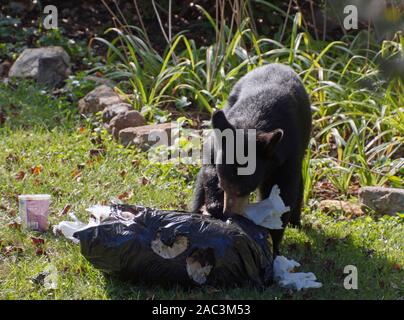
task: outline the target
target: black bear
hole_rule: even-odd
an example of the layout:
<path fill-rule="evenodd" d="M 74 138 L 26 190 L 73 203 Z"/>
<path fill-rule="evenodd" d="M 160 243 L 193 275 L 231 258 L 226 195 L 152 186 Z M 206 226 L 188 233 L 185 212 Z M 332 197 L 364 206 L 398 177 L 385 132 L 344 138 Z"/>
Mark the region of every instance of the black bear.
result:
<path fill-rule="evenodd" d="M 284 228 L 289 223 L 295 226 L 299 226 L 303 196 L 302 163 L 306 149 L 309 143 L 312 124 L 310 101 L 307 93 L 298 75 L 290 67 L 277 63 L 259 67 L 242 77 L 233 88 L 229 96 L 226 106 L 221 110 L 214 113 L 212 117 L 212 126 L 215 132 L 222 132 L 226 130 L 231 132 L 244 131 L 244 139 L 241 140 L 242 147 L 246 152 L 248 139 L 246 129 L 255 129 L 255 170 L 250 174 L 239 174 L 240 167 L 245 167 L 245 163 L 240 163 L 234 153 L 240 144 L 240 139 L 230 139 L 211 135 L 205 144 L 204 151 L 209 150 L 210 163 L 203 165 L 197 177 L 192 208 L 192 212 L 200 212 L 203 208 L 213 216 L 219 218 L 224 218 L 232 214 L 242 214 L 248 202 L 250 194 L 256 190 L 258 202 L 268 197 L 273 186 L 277 184 L 281 191 L 280 195 L 284 202 L 291 210 L 283 215 L 282 219 Z M 279 255 L 279 246 L 283 236 L 284 230 L 271 230 L 271 235 L 273 242 L 274 255 Z M 234 144 L 234 148 L 228 151 L 226 143 Z M 235 161 L 227 161 L 231 157 Z M 216 153 L 219 148 L 222 152 Z"/>

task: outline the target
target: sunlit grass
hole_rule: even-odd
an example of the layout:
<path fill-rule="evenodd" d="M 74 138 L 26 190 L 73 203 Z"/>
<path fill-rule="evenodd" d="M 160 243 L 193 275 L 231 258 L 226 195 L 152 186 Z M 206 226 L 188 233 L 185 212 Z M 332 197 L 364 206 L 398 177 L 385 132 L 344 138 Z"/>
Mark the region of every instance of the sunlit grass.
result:
<path fill-rule="evenodd" d="M 125 201 L 164 209 L 185 209 L 190 199 L 197 168 L 193 166 L 149 163 L 145 155 L 119 145 L 91 119 L 81 120 L 76 111 L 76 102 L 63 95 L 57 98 L 30 82 L 0 84 L 0 110 L 6 117 L 6 123 L 0 130 L 0 298 L 16 299 L 143 298 L 234 298 L 247 299 L 288 298 L 395 299 L 403 297 L 403 222 L 401 217 L 380 217 L 373 214 L 354 219 L 334 214 L 328 215 L 316 209 L 316 183 L 328 181 L 336 191 L 332 193 L 332 198 L 355 201 L 356 196 L 351 187 L 374 185 L 403 187 L 404 91 L 402 79 L 387 77 L 380 72 L 378 60 L 403 55 L 404 37 L 398 33 L 392 41 L 368 43 L 368 35 L 364 32 L 332 42 L 315 41 L 301 26 L 301 16 L 286 17 L 287 26 L 291 31 L 281 39 L 256 36 L 248 20 L 243 20 L 236 29 L 216 20 L 200 9 L 218 35 L 217 42 L 201 47 L 183 33 L 172 37 L 172 41 L 162 53 L 152 48 L 141 29 L 125 26 L 106 30 L 108 36 L 113 34 L 117 37 L 110 42 L 100 37 L 94 39 L 108 47 L 106 65 L 96 68 L 119 82 L 117 89 L 128 95 L 129 102 L 152 122 L 168 116 L 167 106 L 176 106 L 180 111 L 201 110 L 208 114 L 223 107 L 233 85 L 245 73 L 265 63 L 278 62 L 290 65 L 301 77 L 312 101 L 313 121 L 313 135 L 303 168 L 305 201 L 302 230 L 287 229 L 281 252 L 301 262 L 303 271 L 313 271 L 324 285 L 321 289 L 292 294 L 273 286 L 263 292 L 246 288 L 214 291 L 207 289 L 184 290 L 177 288 L 167 290 L 139 287 L 105 276 L 93 267 L 80 255 L 79 247 L 49 232 L 41 235 L 45 239 L 44 254 L 38 254 L 30 239 L 35 233 L 16 230 L 9 225 L 16 217 L 18 195 L 25 193 L 48 193 L 52 195 L 50 220 L 53 225 L 67 217 L 58 215 L 68 203 L 81 219 L 87 220 L 86 208 L 96 203 L 105 203 L 126 193 Z M 50 292 L 30 279 L 43 270 L 49 263 L 55 266 L 59 276 L 58 288 Z M 343 289 L 343 267 L 350 264 L 357 266 L 359 274 L 359 290 Z M 90 151 L 100 147 L 104 152 L 95 158 Z M 93 137 L 101 137 L 102 145 L 91 143 Z M 32 171 L 32 167 L 41 167 L 38 174 Z M 77 87 L 77 97 L 85 94 Z M 8 253 L 10 247 L 19 249 Z"/>
<path fill-rule="evenodd" d="M 9 131 L 1 129 L 0 134 L 0 241 L 0 297 L 8 299 L 112 299 L 116 298 L 135 299 L 148 298 L 187 299 L 198 298 L 215 299 L 219 298 L 262 299 L 287 298 L 340 299 L 395 299 L 402 296 L 402 271 L 396 268 L 403 265 L 403 224 L 400 218 L 388 218 L 364 217 L 352 220 L 342 219 L 306 209 L 302 231 L 288 228 L 282 248 L 282 253 L 303 263 L 301 270 L 314 272 L 323 284 L 323 288 L 292 294 L 273 285 L 264 291 L 245 288 L 227 290 L 223 289 L 213 293 L 207 289 L 183 290 L 179 288 L 168 290 L 136 286 L 105 276 L 82 257 L 78 246 L 49 232 L 43 234 L 10 228 L 9 223 L 14 221 L 17 208 L 17 195 L 24 193 L 48 193 L 52 195 L 50 221 L 53 225 L 68 217 L 58 215 L 66 204 L 71 204 L 74 212 L 84 221 L 89 218 L 84 209 L 96 203 L 107 203 L 125 192 L 131 193 L 126 202 L 168 209 L 185 208 L 190 200 L 196 169 L 180 165 L 150 165 L 143 155 L 119 146 L 106 135 L 102 134 L 106 155 L 96 158 L 90 157 L 90 150 L 94 147 L 90 141 L 93 133 L 90 127 L 77 125 L 64 130 L 31 129 Z M 58 289 L 48 290 L 30 281 L 49 264 L 54 265 L 58 273 Z M 348 291 L 343 288 L 343 267 L 349 264 L 357 266 L 359 273 L 359 289 Z M 44 254 L 38 254 L 31 240 L 32 236 L 45 238 Z M 43 170 L 37 175 L 30 172 L 30 167 L 41 165 Z M 21 252 L 5 253 L 8 246 L 21 247 Z M 26 173 L 22 180 L 15 176 L 20 170 Z M 18 160 L 10 160 L 10 154 L 18 155 Z M 148 178 L 148 184 L 141 183 L 144 176 Z"/>

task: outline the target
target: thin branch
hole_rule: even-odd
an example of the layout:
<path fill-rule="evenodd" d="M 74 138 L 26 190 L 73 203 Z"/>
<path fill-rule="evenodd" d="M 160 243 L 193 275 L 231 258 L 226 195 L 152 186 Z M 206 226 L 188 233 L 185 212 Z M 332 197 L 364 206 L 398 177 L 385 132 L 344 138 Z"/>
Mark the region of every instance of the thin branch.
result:
<path fill-rule="evenodd" d="M 324 8 L 323 23 L 323 41 L 327 40 L 326 39 L 327 25 L 327 0 L 325 0 Z"/>
<path fill-rule="evenodd" d="M 288 6 L 287 12 L 284 23 L 281 34 L 279 42 L 282 42 L 283 37 L 285 33 L 287 24 L 289 17 L 292 4 L 292 1 L 294 0 L 290 0 Z"/>
<path fill-rule="evenodd" d="M 168 19 L 168 25 L 169 31 L 168 29 L 169 34 L 168 36 L 169 38 L 170 44 L 172 40 L 172 2 L 173 1 L 169 0 L 169 4 Z"/>
<path fill-rule="evenodd" d="M 152 44 L 149 38 L 141 15 L 140 12 L 137 2 L 137 0 L 133 0 L 134 5 L 136 10 L 137 15 L 139 19 L 140 24 L 144 34 L 145 38 L 147 42 L 150 47 L 151 48 L 152 48 Z"/>
<path fill-rule="evenodd" d="M 319 37 L 317 29 L 316 19 L 315 17 L 313 4 L 313 0 L 310 0 L 310 6 L 312 18 L 312 21 L 314 25 L 314 29 L 316 38 L 316 40 L 319 40 Z"/>
<path fill-rule="evenodd" d="M 152 0 L 152 4 L 158 21 L 160 28 L 164 37 L 168 44 L 170 44 L 170 41 L 164 29 L 164 27 L 161 20 L 160 16 L 156 7 L 155 1 L 153 0 Z"/>

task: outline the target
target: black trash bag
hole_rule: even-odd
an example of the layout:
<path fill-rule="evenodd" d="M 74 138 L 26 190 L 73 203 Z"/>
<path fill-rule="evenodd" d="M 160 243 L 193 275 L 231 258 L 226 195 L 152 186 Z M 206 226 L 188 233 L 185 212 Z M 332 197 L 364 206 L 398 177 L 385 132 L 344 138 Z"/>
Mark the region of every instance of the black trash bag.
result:
<path fill-rule="evenodd" d="M 223 221 L 199 214 L 176 211 L 158 210 L 140 206 L 114 205 L 112 215 L 105 221 L 98 225 L 77 232 L 73 235 L 80 240 L 81 252 L 95 267 L 103 271 L 140 284 L 170 286 L 177 284 L 188 287 L 204 285 L 217 287 L 252 286 L 262 288 L 272 283 L 273 271 L 273 259 L 268 229 L 256 225 L 246 218 L 239 216 Z M 130 219 L 122 218 L 128 212 L 133 214 Z"/>

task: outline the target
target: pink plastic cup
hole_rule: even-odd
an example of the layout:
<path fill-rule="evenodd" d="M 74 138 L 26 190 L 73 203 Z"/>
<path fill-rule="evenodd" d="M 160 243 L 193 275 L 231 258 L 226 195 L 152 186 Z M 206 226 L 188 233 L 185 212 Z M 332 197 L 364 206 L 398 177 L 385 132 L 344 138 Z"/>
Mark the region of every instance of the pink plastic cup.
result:
<path fill-rule="evenodd" d="M 37 195 L 21 195 L 18 197 L 19 201 L 19 211 L 23 224 L 28 230 L 41 231 L 46 231 L 48 228 L 48 218 L 51 196 L 47 194 L 39 194 Z"/>

